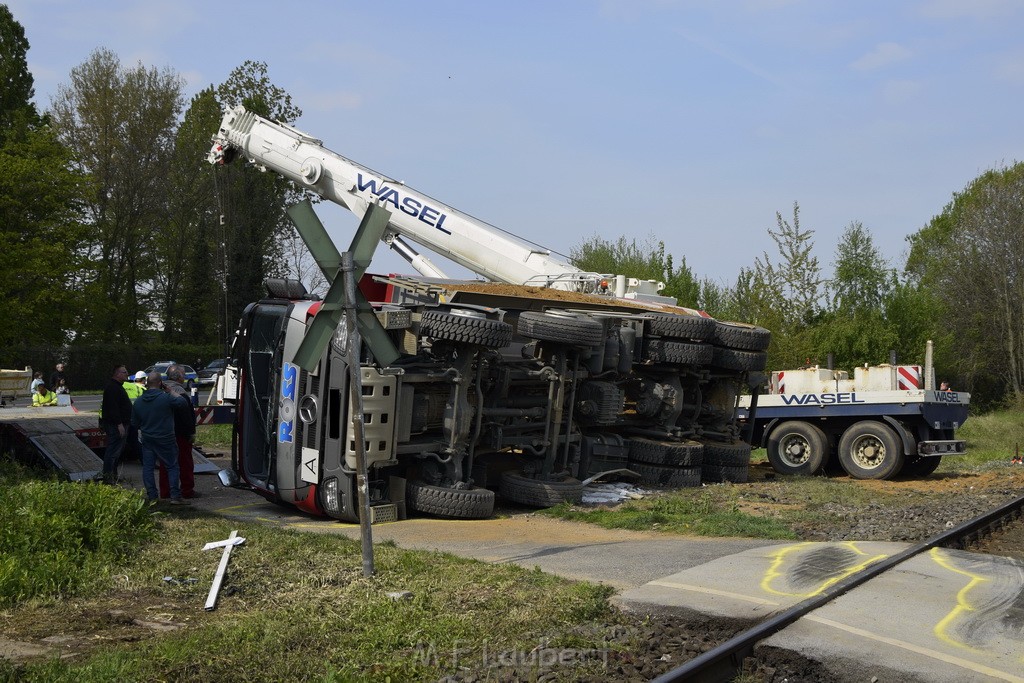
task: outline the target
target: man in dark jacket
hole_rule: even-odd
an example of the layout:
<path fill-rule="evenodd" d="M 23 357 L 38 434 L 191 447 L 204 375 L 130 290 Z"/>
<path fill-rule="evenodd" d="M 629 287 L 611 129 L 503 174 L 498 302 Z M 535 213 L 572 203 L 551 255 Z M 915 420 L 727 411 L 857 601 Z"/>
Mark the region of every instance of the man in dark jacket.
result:
<path fill-rule="evenodd" d="M 100 423 L 106 433 L 106 449 L 104 454 L 102 475 L 104 483 L 117 484 L 117 469 L 132 416 L 132 404 L 122 385 L 128 376 L 125 366 L 119 365 L 114 367 L 112 376 L 105 386 L 102 399 Z"/>
<path fill-rule="evenodd" d="M 181 494 L 174 426 L 174 414 L 175 406 L 190 403 L 183 397 L 176 396 L 164 388 L 163 380 L 159 372 L 151 372 L 147 377 L 147 389 L 134 403 L 131 423 L 141 431 L 142 465 L 142 473 L 147 499 L 154 502 L 158 500 L 158 491 L 155 479 L 154 468 L 158 460 L 168 473 L 170 502 L 177 505 L 187 505 Z"/>
<path fill-rule="evenodd" d="M 64 370 L 65 370 L 65 364 L 61 362 L 56 364 L 55 371 L 50 375 L 48 388 L 55 391 L 63 379 L 66 384 L 67 380 Z"/>
<path fill-rule="evenodd" d="M 185 397 L 187 404 L 176 403 L 174 409 L 174 422 L 181 492 L 182 497 L 187 499 L 195 496 L 194 462 L 192 454 L 192 446 L 196 432 L 195 415 L 189 394 L 183 384 L 186 375 L 180 365 L 172 364 L 166 369 L 167 379 L 164 383 L 166 390 L 176 396 Z M 161 499 L 169 496 L 169 485 L 166 469 L 161 466 L 159 473 L 159 486 Z"/>

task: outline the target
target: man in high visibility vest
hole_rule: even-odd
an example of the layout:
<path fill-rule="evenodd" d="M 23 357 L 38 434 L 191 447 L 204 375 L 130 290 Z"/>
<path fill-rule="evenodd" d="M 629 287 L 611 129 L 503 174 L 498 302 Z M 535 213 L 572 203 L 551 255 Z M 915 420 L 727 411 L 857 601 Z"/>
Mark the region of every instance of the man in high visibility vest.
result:
<path fill-rule="evenodd" d="M 142 371 L 138 371 L 133 375 L 133 380 L 123 382 L 123 386 L 128 396 L 132 403 L 145 392 L 147 378 L 146 373 Z M 133 425 L 129 426 L 124 449 L 124 459 L 137 458 L 141 460 L 141 448 L 138 433 L 138 429 Z"/>
<path fill-rule="evenodd" d="M 130 399 L 133 403 L 146 389 L 146 373 L 142 371 L 138 371 L 134 376 L 133 380 L 123 382 L 123 386 Z"/>
<path fill-rule="evenodd" d="M 40 383 L 37 387 L 32 399 L 32 403 L 33 407 L 52 406 L 57 406 L 57 395 L 48 389 L 45 384 Z"/>

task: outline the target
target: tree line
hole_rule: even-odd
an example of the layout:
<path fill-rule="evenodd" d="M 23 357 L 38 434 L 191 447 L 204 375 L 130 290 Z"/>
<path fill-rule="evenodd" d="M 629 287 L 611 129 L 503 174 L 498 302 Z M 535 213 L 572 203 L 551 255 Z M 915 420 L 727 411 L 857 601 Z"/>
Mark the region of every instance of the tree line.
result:
<path fill-rule="evenodd" d="M 270 80 L 266 63 L 245 61 L 220 84 L 207 86 L 186 103 L 183 78 L 172 70 L 126 64 L 102 46 L 72 70 L 45 111 L 38 111 L 26 58 L 30 42 L 6 5 L 0 5 L 0 239 L 0 295 L 6 306 L 0 321 L 0 366 L 45 365 L 73 356 L 96 366 L 100 383 L 109 361 L 170 355 L 189 363 L 222 355 L 243 306 L 262 297 L 265 278 L 308 274 L 308 262 L 284 211 L 304 192 L 275 174 L 255 172 L 243 164 L 215 167 L 205 157 L 225 108 L 240 104 L 265 117 L 293 124 L 302 115 L 288 93 Z M 910 249 L 904 263 L 891 263 L 876 247 L 869 228 L 854 219 L 835 245 L 830 273 L 815 256 L 814 230 L 802 226 L 797 202 L 767 230 L 777 249 L 759 256 L 728 285 L 695 275 L 683 258 L 675 259 L 656 238 L 591 238 L 570 251 L 573 259 L 583 269 L 664 281 L 667 294 L 722 319 L 751 322 L 773 331 L 768 366 L 777 370 L 833 361 L 837 369 L 886 362 L 894 351 L 900 363 L 922 362 L 926 340 L 934 340 L 936 371 L 987 404 L 1024 397 L 1024 164 L 1014 164 L 987 171 L 958 193 L 923 227 L 907 237 Z"/>

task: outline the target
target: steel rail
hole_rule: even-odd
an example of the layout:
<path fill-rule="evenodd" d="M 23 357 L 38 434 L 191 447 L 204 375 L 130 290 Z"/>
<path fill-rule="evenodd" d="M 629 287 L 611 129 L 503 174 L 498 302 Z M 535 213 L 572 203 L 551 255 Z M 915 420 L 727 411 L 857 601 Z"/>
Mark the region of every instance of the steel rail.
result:
<path fill-rule="evenodd" d="M 856 587 L 913 557 L 936 547 L 962 548 L 982 532 L 1021 515 L 1024 508 L 1024 495 L 973 519 L 967 521 L 871 566 L 838 582 L 820 595 L 806 600 L 774 616 L 676 668 L 653 679 L 653 683 L 674 683 L 680 681 L 703 683 L 718 683 L 732 680 L 740 671 L 745 658 L 752 655 L 757 642 L 775 634 L 807 614 L 832 601 Z"/>

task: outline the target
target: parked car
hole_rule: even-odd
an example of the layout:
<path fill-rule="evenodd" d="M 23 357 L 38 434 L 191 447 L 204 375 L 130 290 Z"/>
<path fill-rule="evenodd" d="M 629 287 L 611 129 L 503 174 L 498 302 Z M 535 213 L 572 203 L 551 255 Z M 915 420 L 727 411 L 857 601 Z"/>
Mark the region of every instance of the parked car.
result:
<path fill-rule="evenodd" d="M 218 376 L 223 373 L 228 363 L 228 359 L 223 358 L 212 361 L 202 369 L 198 371 L 198 376 L 197 383 L 201 386 L 207 386 L 216 384 Z"/>
<path fill-rule="evenodd" d="M 148 374 L 155 371 L 160 373 L 163 379 L 167 379 L 167 368 L 171 365 L 177 364 L 184 370 L 185 376 L 185 387 L 190 391 L 197 384 L 198 374 L 191 366 L 171 361 L 160 361 L 143 370 Z"/>

